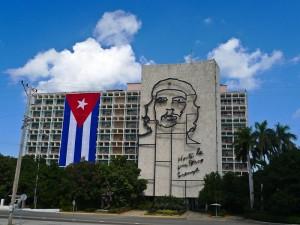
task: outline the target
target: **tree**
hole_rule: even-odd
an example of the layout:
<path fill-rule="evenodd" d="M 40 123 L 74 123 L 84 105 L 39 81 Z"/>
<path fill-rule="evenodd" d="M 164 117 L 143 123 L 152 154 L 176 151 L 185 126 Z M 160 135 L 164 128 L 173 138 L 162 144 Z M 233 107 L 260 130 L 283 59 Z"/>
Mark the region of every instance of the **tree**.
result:
<path fill-rule="evenodd" d="M 68 205 L 71 205 L 71 198 L 69 194 L 71 189 L 73 188 L 68 181 L 66 172 L 64 168 L 60 168 L 56 163 L 52 163 L 49 165 L 47 165 L 45 160 L 41 159 L 40 163 L 39 178 L 37 185 L 37 208 L 64 208 Z"/>
<path fill-rule="evenodd" d="M 230 172 L 226 173 L 222 178 L 218 173 L 213 172 L 206 175 L 204 179 L 204 188 L 200 191 L 199 196 L 199 200 L 202 205 L 209 205 L 214 203 L 218 203 L 222 205 L 222 207 L 228 211 L 238 213 L 242 213 L 245 207 L 247 200 L 247 181 L 245 176 L 239 176 L 234 174 Z"/>
<path fill-rule="evenodd" d="M 222 183 L 222 179 L 219 173 L 215 172 L 213 172 L 204 176 L 204 188 L 200 191 L 199 196 L 200 203 L 201 202 L 207 204 L 219 203 L 223 204 L 223 200 Z"/>
<path fill-rule="evenodd" d="M 253 158 L 256 158 L 255 162 L 256 162 L 257 167 L 258 166 L 262 169 L 267 163 L 267 159 L 272 155 L 274 139 L 275 135 L 274 130 L 269 128 L 266 120 L 264 120 L 264 121 L 260 123 L 256 122 L 255 125 L 255 130 L 253 134 L 256 142 L 254 151 L 252 151 L 253 155 Z"/>
<path fill-rule="evenodd" d="M 249 190 L 250 202 L 250 208 L 253 209 L 254 203 L 254 194 L 253 177 L 252 164 L 251 166 L 250 156 L 253 150 L 253 149 L 255 142 L 255 137 L 252 132 L 252 128 L 250 127 L 246 127 L 239 130 L 236 135 L 237 135 L 235 139 L 234 146 L 235 151 L 236 159 L 247 163 L 248 175 Z"/>
<path fill-rule="evenodd" d="M 239 176 L 235 174 L 232 172 L 227 172 L 222 178 L 223 203 L 222 207 L 230 212 L 237 213 L 241 213 L 246 209 L 248 208 L 247 203 L 249 202 L 248 185 L 248 176 Z"/>
<path fill-rule="evenodd" d="M 290 150 L 281 154 L 277 157 L 273 158 L 269 165 L 266 166 L 263 171 L 257 171 L 257 181 L 264 184 L 263 196 L 264 201 L 265 209 L 266 210 L 276 215 L 299 215 L 300 211 L 300 150 Z"/>
<path fill-rule="evenodd" d="M 95 209 L 100 206 L 102 193 L 101 187 L 103 184 L 103 176 L 98 166 L 93 163 L 88 162 L 84 161 L 86 162 L 82 162 L 75 164 L 71 164 L 65 169 L 67 181 L 64 182 L 66 186 L 71 188 L 66 192 L 65 203 L 69 202 L 71 204 L 73 199 L 76 201 L 77 209 L 81 210 L 86 209 Z"/>
<path fill-rule="evenodd" d="M 0 154 L 0 199 L 3 198 L 5 199 L 7 203 L 10 201 L 9 194 L 11 194 L 12 190 L 13 181 L 15 168 L 16 168 L 16 159 L 12 157 L 6 156 L 4 156 Z"/>
<path fill-rule="evenodd" d="M 146 180 L 139 179 L 140 171 L 135 163 L 129 161 L 124 157 L 118 157 L 112 160 L 109 165 L 105 164 L 97 164 L 86 162 L 82 162 L 69 165 L 66 169 L 66 186 L 71 186 L 64 198 L 67 202 L 71 202 L 73 198 L 76 200 L 77 208 L 82 210 L 85 209 L 93 209 L 100 208 L 102 199 L 104 197 L 108 198 L 106 208 L 117 208 L 127 206 L 134 206 L 142 194 L 146 187 Z"/>
<path fill-rule="evenodd" d="M 146 180 L 142 179 L 138 179 L 141 170 L 137 167 L 136 163 L 128 161 L 125 157 L 118 157 L 113 159 L 107 168 L 104 172 L 104 176 L 107 192 L 112 193 L 112 207 L 134 206 L 142 195 L 144 190 L 146 189 Z"/>
<path fill-rule="evenodd" d="M 285 125 L 280 125 L 282 124 L 278 123 L 275 126 L 274 149 L 273 154 L 273 155 L 277 156 L 282 153 L 295 148 L 296 147 L 294 143 L 294 142 L 296 139 L 296 135 L 288 131 L 290 130 L 289 126 Z"/>

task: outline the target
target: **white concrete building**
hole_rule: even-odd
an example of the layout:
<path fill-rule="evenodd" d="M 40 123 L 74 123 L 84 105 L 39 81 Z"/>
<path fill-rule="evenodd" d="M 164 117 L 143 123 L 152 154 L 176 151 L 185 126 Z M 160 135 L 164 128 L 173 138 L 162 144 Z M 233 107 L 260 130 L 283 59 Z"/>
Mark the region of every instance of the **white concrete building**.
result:
<path fill-rule="evenodd" d="M 97 137 L 96 158 L 98 162 L 107 163 L 113 158 L 119 155 L 125 155 L 128 160 L 137 161 L 137 154 L 138 126 L 140 93 L 138 84 L 128 84 L 128 91 L 118 90 L 105 91 L 101 92 L 101 101 L 99 113 L 99 120 Z M 34 95 L 30 107 L 28 116 L 33 119 L 27 131 L 24 148 L 26 154 L 35 156 L 40 155 L 47 160 L 58 160 L 61 141 L 65 95 L 67 93 L 39 93 Z"/>
<path fill-rule="evenodd" d="M 233 172 L 238 174 L 247 173 L 247 164 L 240 162 L 235 159 L 234 148 L 233 144 L 235 139 L 236 133 L 239 129 L 248 126 L 248 108 L 247 91 L 239 91 L 229 92 L 226 85 L 221 85 L 220 91 L 221 101 L 221 127 L 222 131 L 221 135 L 222 139 L 222 173 Z"/>
<path fill-rule="evenodd" d="M 142 84 L 128 84 L 127 90 L 113 90 L 101 91 L 101 99 L 97 137 L 96 158 L 99 163 L 108 163 L 113 158 L 119 155 L 125 155 L 128 160 L 139 161 L 142 177 L 149 180 L 147 195 L 172 195 L 180 197 L 197 197 L 199 189 L 203 184 L 203 176 L 212 171 L 227 172 L 231 171 L 240 174 L 246 172 L 246 164 L 236 161 L 232 144 L 234 141 L 236 129 L 247 126 L 247 95 L 246 91 L 228 92 L 226 86 L 219 84 L 218 67 L 213 60 L 198 63 L 166 65 L 152 65 L 143 67 Z M 48 160 L 58 161 L 62 129 L 65 97 L 66 93 L 38 93 L 33 97 L 28 116 L 32 118 L 32 122 L 28 128 L 26 134 L 24 149 L 25 154 L 43 157 Z M 165 115 L 166 107 L 170 102 L 173 109 L 175 115 Z M 148 105 L 148 123 L 144 105 Z M 192 167 L 188 165 L 191 160 Z M 158 124 L 155 129 L 156 119 Z M 138 133 L 142 135 L 139 139 Z"/>

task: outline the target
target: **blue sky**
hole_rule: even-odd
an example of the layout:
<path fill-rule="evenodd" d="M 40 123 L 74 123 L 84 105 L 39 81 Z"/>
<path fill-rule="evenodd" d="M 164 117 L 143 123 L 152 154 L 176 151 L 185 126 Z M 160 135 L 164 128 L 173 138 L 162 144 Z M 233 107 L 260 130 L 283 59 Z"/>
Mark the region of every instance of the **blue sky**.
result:
<path fill-rule="evenodd" d="M 67 87 L 78 91 L 78 84 L 83 82 L 84 89 L 96 89 L 91 83 L 98 84 L 102 82 L 98 87 L 124 86 L 124 82 L 138 80 L 141 63 L 183 63 L 187 60 L 204 60 L 210 57 L 216 58 L 221 68 L 221 80 L 235 88 L 247 88 L 249 93 L 249 112 L 250 126 L 256 121 L 268 120 L 270 127 L 278 122 L 289 125 L 293 133 L 300 137 L 300 29 L 300 1 L 291 1 L 184 1 L 132 0 L 128 1 L 70 0 L 32 1 L 11 0 L 1 1 L 0 14 L 0 80 L 2 109 L 0 113 L 0 154 L 16 155 L 18 151 L 21 123 L 25 105 L 23 90 L 18 81 L 23 78 L 43 90 L 53 90 L 53 84 L 58 91 Z M 89 57 L 93 53 L 93 57 L 102 57 L 108 67 L 102 76 L 96 77 L 102 65 L 95 65 Z M 117 21 L 128 21 L 129 26 L 121 24 L 112 35 L 105 25 Z M 90 74 L 91 82 L 84 82 L 75 62 L 81 62 L 79 68 Z M 66 79 L 67 86 L 54 85 L 62 79 Z M 67 63 L 66 75 L 58 71 Z M 115 71 L 114 65 L 115 61 L 120 61 L 119 70 Z M 110 75 L 114 81 L 101 80 Z M 74 78 L 78 82 L 72 86 L 69 81 Z M 85 55 L 85 49 L 93 50 Z M 28 62 L 33 59 L 34 64 Z M 110 37 L 114 40 L 111 44 Z"/>

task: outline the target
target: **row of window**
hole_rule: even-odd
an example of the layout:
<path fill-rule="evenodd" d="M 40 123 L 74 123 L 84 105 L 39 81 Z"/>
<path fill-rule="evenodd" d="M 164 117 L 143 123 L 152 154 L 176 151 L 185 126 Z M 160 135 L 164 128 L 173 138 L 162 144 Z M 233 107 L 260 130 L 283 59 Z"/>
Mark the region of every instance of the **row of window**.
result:
<path fill-rule="evenodd" d="M 110 154 L 113 152 L 110 152 L 110 148 L 108 147 L 99 147 L 97 150 L 97 154 Z M 125 147 L 124 150 L 124 154 L 136 154 L 137 149 L 134 147 Z"/>
<path fill-rule="evenodd" d="M 235 168 L 237 170 L 247 170 L 247 164 L 245 163 L 222 163 L 222 166 L 223 170 L 233 170 Z"/>
<path fill-rule="evenodd" d="M 222 125 L 224 123 L 233 123 L 231 122 L 240 123 L 245 123 L 246 122 L 246 118 L 225 118 L 227 119 L 223 118 L 221 120 Z"/>
<path fill-rule="evenodd" d="M 246 106 L 241 105 L 243 106 L 233 106 L 229 105 L 223 106 L 222 104 L 221 109 L 221 111 L 226 111 L 224 110 L 233 111 L 237 111 L 241 110 L 245 111 L 246 110 Z"/>
<path fill-rule="evenodd" d="M 221 99 L 221 105 L 235 104 L 239 105 L 243 105 L 245 104 L 245 100 L 243 99 L 232 99 L 234 100 L 228 99 Z"/>
<path fill-rule="evenodd" d="M 221 98 L 231 98 L 231 97 L 235 98 L 242 97 L 242 98 L 246 96 L 245 93 L 223 93 L 222 95 L 221 93 Z"/>

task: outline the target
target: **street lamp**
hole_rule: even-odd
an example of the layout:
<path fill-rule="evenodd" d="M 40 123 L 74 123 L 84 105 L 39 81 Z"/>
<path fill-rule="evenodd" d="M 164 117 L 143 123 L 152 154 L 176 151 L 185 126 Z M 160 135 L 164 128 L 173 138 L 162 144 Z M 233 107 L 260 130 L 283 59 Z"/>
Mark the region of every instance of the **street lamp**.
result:
<path fill-rule="evenodd" d="M 34 209 L 38 208 L 37 207 L 37 194 L 38 184 L 39 178 L 40 162 L 41 155 L 41 151 L 40 149 L 37 155 L 36 153 L 37 165 L 37 170 L 35 182 L 34 195 Z M 45 136 L 43 137 L 47 136 L 49 139 L 50 135 L 46 134 L 42 134 L 42 136 Z M 39 140 L 39 144 L 41 144 L 41 140 Z"/>
<path fill-rule="evenodd" d="M 217 218 L 217 213 L 218 207 L 221 207 L 221 204 L 218 203 L 214 203 L 209 205 L 214 206 L 215 206 L 215 215 Z"/>
<path fill-rule="evenodd" d="M 34 194 L 34 209 L 38 208 L 37 207 L 37 193 L 38 181 L 39 177 L 40 161 L 40 152 L 38 155 L 38 161 L 37 170 L 35 183 Z"/>

